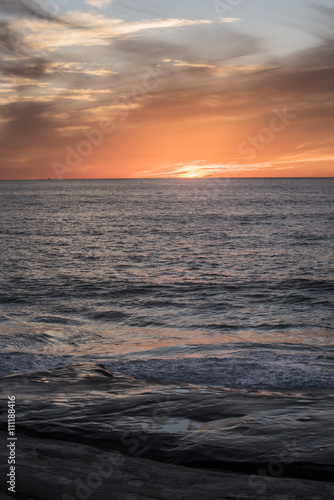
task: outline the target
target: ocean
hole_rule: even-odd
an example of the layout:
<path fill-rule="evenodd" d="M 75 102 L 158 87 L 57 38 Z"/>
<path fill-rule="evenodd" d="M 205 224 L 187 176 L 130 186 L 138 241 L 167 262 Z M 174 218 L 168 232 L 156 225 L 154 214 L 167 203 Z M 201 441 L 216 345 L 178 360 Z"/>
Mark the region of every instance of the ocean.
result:
<path fill-rule="evenodd" d="M 155 179 L 8 181 L 0 182 L 1 242 L 0 311 L 0 376 L 19 371 L 43 370 L 77 361 L 90 361 L 103 364 L 109 371 L 118 371 L 137 378 L 182 382 L 201 385 L 262 391 L 302 392 L 307 391 L 334 392 L 333 258 L 333 178 L 299 179 Z"/>

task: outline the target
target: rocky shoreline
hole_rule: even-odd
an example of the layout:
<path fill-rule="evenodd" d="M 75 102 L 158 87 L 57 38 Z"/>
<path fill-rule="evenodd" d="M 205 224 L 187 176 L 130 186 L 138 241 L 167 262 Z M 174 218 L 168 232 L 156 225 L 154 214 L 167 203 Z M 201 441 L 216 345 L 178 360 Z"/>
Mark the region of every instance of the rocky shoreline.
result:
<path fill-rule="evenodd" d="M 16 497 L 25 500 L 82 500 L 141 500 L 268 499 L 280 500 L 303 499 L 317 500 L 334 498 L 334 441 L 332 429 L 334 397 L 322 394 L 283 394 L 228 390 L 181 384 L 137 380 L 119 373 L 110 373 L 102 367 L 88 362 L 64 366 L 47 371 L 15 374 L 0 379 L 0 389 L 5 407 L 9 395 L 16 395 Z M 6 406 L 0 417 L 1 499 L 13 498 L 6 487 L 6 476 L 9 471 L 7 441 L 7 412 Z"/>

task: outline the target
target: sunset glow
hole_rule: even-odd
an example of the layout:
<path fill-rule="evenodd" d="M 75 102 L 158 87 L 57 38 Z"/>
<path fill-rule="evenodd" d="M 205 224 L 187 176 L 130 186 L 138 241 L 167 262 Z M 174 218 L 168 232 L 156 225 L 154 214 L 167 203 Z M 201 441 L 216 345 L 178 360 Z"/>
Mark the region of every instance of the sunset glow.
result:
<path fill-rule="evenodd" d="M 31 4 L 25 0 L 0 2 L 3 19 L 1 42 L 0 118 L 1 144 L 0 179 L 181 177 L 188 178 L 215 177 L 303 177 L 332 176 L 334 159 L 333 142 L 334 117 L 333 110 L 333 33 L 334 9 L 331 0 L 322 0 L 318 6 L 299 0 L 265 3 L 255 0 L 250 8 L 246 1 L 235 7 L 227 1 L 225 10 L 216 2 L 169 2 L 123 2 L 97 0 L 56 2 L 53 10 L 46 1 Z"/>
<path fill-rule="evenodd" d="M 187 172 L 179 174 L 178 173 L 179 177 L 188 178 L 198 178 L 203 177 L 205 176 L 205 172 L 203 171 L 199 168 L 200 169 L 191 169 Z"/>

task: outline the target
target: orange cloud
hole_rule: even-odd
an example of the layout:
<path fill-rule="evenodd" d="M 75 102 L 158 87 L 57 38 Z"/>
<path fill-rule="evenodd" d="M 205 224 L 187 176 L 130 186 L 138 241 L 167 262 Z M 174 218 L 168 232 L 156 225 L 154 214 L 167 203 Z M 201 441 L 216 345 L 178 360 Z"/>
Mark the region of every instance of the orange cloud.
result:
<path fill-rule="evenodd" d="M 280 62 L 265 62 L 263 42 L 257 38 L 205 20 L 199 21 L 169 18 L 130 22 L 114 19 L 107 28 L 108 18 L 99 14 L 82 13 L 76 16 L 72 13 L 65 24 L 59 19 L 50 20 L 46 14 L 40 14 L 40 42 L 34 47 L 29 34 L 21 40 L 20 51 L 9 47 L 9 32 L 28 19 L 6 20 L 6 30 L 2 32 L 3 44 L 0 91 L 0 144 L 1 148 L 0 175 L 2 179 L 17 178 L 146 177 L 277 176 L 332 176 L 334 155 L 332 145 L 334 122 L 333 80 L 334 76 L 334 38 L 325 38 L 316 46 L 299 52 Z M 49 51 L 45 49 L 60 33 L 68 35 L 71 31 L 71 37 L 62 37 Z M 74 27 L 75 17 L 78 23 L 85 25 L 92 19 L 93 30 Z M 169 30 L 184 30 L 179 38 Z M 158 36 L 163 29 L 164 37 Z"/>

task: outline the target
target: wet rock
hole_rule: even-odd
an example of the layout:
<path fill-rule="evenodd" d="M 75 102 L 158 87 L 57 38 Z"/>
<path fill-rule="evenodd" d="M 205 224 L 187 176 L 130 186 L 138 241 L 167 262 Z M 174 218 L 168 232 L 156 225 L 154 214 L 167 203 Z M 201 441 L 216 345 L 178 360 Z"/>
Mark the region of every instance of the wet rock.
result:
<path fill-rule="evenodd" d="M 136 380 L 118 373 L 110 373 L 102 367 L 89 363 L 68 365 L 48 371 L 10 375 L 0 380 L 0 389 L 3 395 L 16 395 L 17 425 L 18 489 L 26 497 L 71 500 L 63 495 L 78 498 L 78 481 L 85 482 L 90 499 L 179 499 L 272 498 L 277 500 L 307 498 L 317 499 L 333 498 L 334 444 L 331 428 L 334 398 L 327 395 L 289 395 L 227 390 L 179 384 Z M 2 437 L 6 441 L 7 415 L 5 411 L 0 418 Z M 8 468 L 4 456 L 6 449 L 4 444 L 0 451 L 2 475 Z M 86 484 L 92 472 L 91 484 Z"/>

